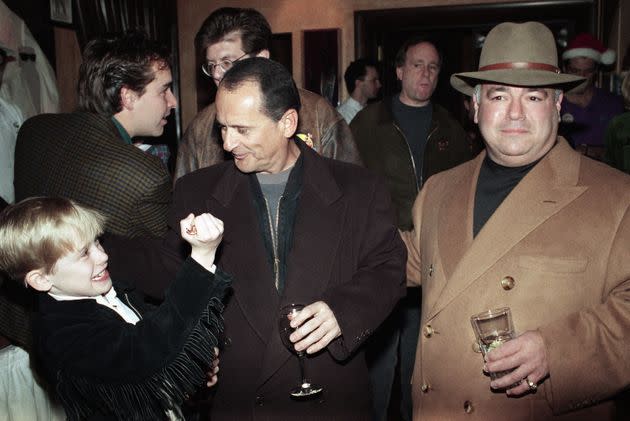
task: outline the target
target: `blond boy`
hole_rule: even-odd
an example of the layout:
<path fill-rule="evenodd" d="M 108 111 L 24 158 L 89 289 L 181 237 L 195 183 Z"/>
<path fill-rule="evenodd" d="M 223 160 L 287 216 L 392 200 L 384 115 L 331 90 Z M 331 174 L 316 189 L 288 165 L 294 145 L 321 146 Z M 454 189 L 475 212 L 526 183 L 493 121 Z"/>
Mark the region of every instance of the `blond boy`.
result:
<path fill-rule="evenodd" d="M 108 258 L 97 238 L 103 232 L 104 218 L 97 212 L 64 198 L 30 198 L 7 208 L 0 215 L 0 269 L 37 291 L 38 311 L 34 319 L 34 352 L 45 378 L 54 386 L 70 420 L 98 417 L 104 419 L 183 419 L 180 407 L 183 400 L 206 381 L 206 373 L 210 375 L 209 385 L 216 383 L 216 354 L 217 336 L 222 329 L 221 301 L 229 287 L 230 279 L 214 266 L 214 256 L 223 236 L 223 223 L 209 214 L 191 215 L 181 221 L 181 236 L 192 245 L 191 255 L 180 270 L 162 305 L 151 309 L 126 286 L 112 281 L 107 270 Z"/>

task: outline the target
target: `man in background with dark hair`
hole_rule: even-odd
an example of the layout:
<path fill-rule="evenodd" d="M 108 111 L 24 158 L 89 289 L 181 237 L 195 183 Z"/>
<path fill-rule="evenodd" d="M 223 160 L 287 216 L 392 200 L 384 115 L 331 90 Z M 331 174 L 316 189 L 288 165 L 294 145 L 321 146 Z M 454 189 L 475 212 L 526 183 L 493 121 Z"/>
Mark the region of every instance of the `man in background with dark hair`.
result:
<path fill-rule="evenodd" d="M 399 94 L 369 105 L 356 115 L 350 126 L 365 166 L 385 178 L 398 215 L 398 227 L 403 231 L 412 230 L 411 209 L 414 201 L 424 182 L 435 173 L 451 168 L 472 158 L 474 153 L 461 126 L 446 109 L 430 101 L 437 84 L 443 58 L 434 44 L 416 36 L 406 41 L 399 50 L 396 57 L 396 74 L 403 88 Z M 409 288 L 407 297 L 401 301 L 400 312 L 395 312 L 374 337 L 370 345 L 369 357 L 374 393 L 375 421 L 381 421 L 386 419 L 397 362 L 397 353 L 399 341 L 402 419 L 407 420 L 411 419 L 411 392 L 410 384 L 415 356 L 420 316 L 420 288 Z"/>
<path fill-rule="evenodd" d="M 36 116 L 26 121 L 19 132 L 15 155 L 15 187 L 16 201 L 32 196 L 63 196 L 97 209 L 107 216 L 106 232 L 133 237 L 154 237 L 165 235 L 167 211 L 170 202 L 171 180 L 166 168 L 158 158 L 145 153 L 132 144 L 132 138 L 136 136 L 161 136 L 170 111 L 178 104 L 171 90 L 172 79 L 168 51 L 139 32 L 131 32 L 118 37 L 93 40 L 86 46 L 80 70 L 78 87 L 80 112 L 65 114 L 48 114 Z"/>
<path fill-rule="evenodd" d="M 347 90 L 349 94 L 349 98 L 337 107 L 337 111 L 342 115 L 348 124 L 349 124 L 357 113 L 367 105 L 368 100 L 376 98 L 380 89 L 381 85 L 377 68 L 376 63 L 368 59 L 358 59 L 349 65 L 344 74 L 344 78 Z"/>
<path fill-rule="evenodd" d="M 248 57 L 259 57 L 270 58 L 271 29 L 263 14 L 253 9 L 224 7 L 216 10 L 204 21 L 195 38 L 196 51 L 203 56 L 202 70 L 205 75 L 212 78 L 217 86 L 225 73 L 236 62 Z M 298 89 L 302 105 L 297 136 L 321 155 L 347 162 L 361 164 L 360 157 L 348 126 L 343 119 L 323 97 L 307 90 Z M 186 130 L 179 146 L 175 175 L 175 179 L 195 170 L 213 165 L 231 158 L 222 151 L 220 136 L 215 127 L 216 104 L 210 104 L 197 114 Z"/>

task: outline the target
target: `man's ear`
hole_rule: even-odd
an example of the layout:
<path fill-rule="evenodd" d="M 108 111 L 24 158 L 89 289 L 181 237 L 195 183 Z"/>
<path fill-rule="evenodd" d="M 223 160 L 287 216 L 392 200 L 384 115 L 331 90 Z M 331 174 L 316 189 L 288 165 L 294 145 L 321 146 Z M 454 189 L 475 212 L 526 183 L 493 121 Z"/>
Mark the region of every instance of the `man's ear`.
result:
<path fill-rule="evenodd" d="M 268 49 L 264 49 L 262 50 L 256 54 L 256 57 L 270 58 L 270 53 Z"/>
<path fill-rule="evenodd" d="M 396 67 L 396 70 L 397 80 L 402 81 L 402 74 L 403 72 L 402 67 Z"/>
<path fill-rule="evenodd" d="M 559 94 L 555 105 L 558 112 L 558 115 L 560 119 L 560 116 L 561 106 L 564 94 L 563 92 L 559 92 L 561 93 Z M 553 94 L 555 95 L 555 91 Z"/>
<path fill-rule="evenodd" d="M 28 272 L 25 277 L 25 282 L 34 289 L 38 291 L 44 292 L 48 292 L 53 286 L 47 275 L 43 269 L 36 269 Z"/>
<path fill-rule="evenodd" d="M 131 89 L 123 86 L 120 91 L 121 103 L 123 109 L 133 110 L 135 103 L 138 98 L 137 93 Z"/>
<path fill-rule="evenodd" d="M 298 123 L 298 112 L 294 109 L 289 109 L 284 113 L 279 122 L 281 128 L 283 132 L 284 137 L 288 139 L 292 137 L 295 133 L 297 129 Z"/>

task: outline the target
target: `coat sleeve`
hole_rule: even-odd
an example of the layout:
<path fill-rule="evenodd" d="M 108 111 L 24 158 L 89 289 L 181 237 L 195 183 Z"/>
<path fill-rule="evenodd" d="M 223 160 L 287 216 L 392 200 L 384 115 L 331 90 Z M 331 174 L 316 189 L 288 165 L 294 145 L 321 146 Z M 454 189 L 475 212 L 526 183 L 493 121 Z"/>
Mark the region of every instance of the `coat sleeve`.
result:
<path fill-rule="evenodd" d="M 223 162 L 225 161 L 225 156 L 222 146 L 222 142 L 217 133 L 214 126 L 216 113 L 214 103 L 210 105 L 197 114 L 187 128 L 179 144 L 174 177 L 174 182 L 184 175 L 199 169 Z"/>
<path fill-rule="evenodd" d="M 338 360 L 346 360 L 369 337 L 391 312 L 398 301 L 405 293 L 405 271 L 406 251 L 394 223 L 394 214 L 390 197 L 382 183 L 375 181 L 370 199 L 365 205 L 369 212 L 365 225 L 361 227 L 363 234 L 360 240 L 358 265 L 351 280 L 328 289 L 321 300 L 328 304 L 336 318 L 342 331 L 342 336 L 331 342 L 328 348 L 332 356 Z"/>
<path fill-rule="evenodd" d="M 163 172 L 157 174 L 149 179 L 145 184 L 146 191 L 138 200 L 135 211 L 132 215 L 132 222 L 130 230 L 130 236 L 137 237 L 162 237 L 166 234 L 167 228 L 167 219 L 168 211 L 171 201 L 171 179 L 165 167 Z"/>
<path fill-rule="evenodd" d="M 95 322 L 66 326 L 51 336 L 44 347 L 45 358 L 56 358 L 62 360 L 56 378 L 56 388 L 71 419 L 84 419 L 94 407 L 102 407 L 118 415 L 119 419 L 131 419 L 133 414 L 173 406 L 182 402 L 186 394 L 190 394 L 203 384 L 214 357 L 213 347 L 217 347 L 219 335 L 223 327 L 221 315 L 223 308 L 221 302 L 230 284 L 229 278 L 219 270 L 215 275 L 208 272 L 192 259 L 188 259 L 167 294 L 164 303 L 154 311 L 148 313 L 135 325 L 123 323 L 116 317 L 103 318 Z M 145 402 L 146 408 L 138 408 L 137 402 Z"/>
<path fill-rule="evenodd" d="M 177 182 L 174 189 L 172 205 L 168 211 L 167 233 L 161 238 L 130 238 L 109 234 L 104 235 L 102 241 L 103 246 L 109 256 L 109 271 L 114 279 L 134 280 L 133 286 L 145 294 L 158 300 L 162 300 L 166 291 L 186 257 L 190 254 L 190 245 L 180 237 L 180 221 L 190 213 L 197 214 L 207 211 L 199 206 L 199 202 L 191 203 L 190 198 L 198 197 L 202 192 L 187 189 L 190 183 Z"/>
<path fill-rule="evenodd" d="M 401 236 L 407 250 L 407 262 L 406 266 L 407 286 L 414 287 L 421 286 L 422 282 L 421 275 L 421 252 L 420 248 L 421 240 L 420 235 L 422 228 L 422 210 L 429 190 L 428 185 L 433 182 L 430 178 L 417 197 L 412 208 L 413 231 L 409 231 L 401 232 Z"/>
<path fill-rule="evenodd" d="M 320 155 L 346 162 L 362 165 L 362 161 L 351 131 L 348 125 L 340 114 L 324 99 L 320 98 L 317 102 L 316 108 L 317 118 L 320 124 L 321 142 L 321 146 Z"/>
<path fill-rule="evenodd" d="M 185 131 L 183 136 L 178 146 L 178 151 L 176 161 L 176 167 L 173 182 L 184 175 L 199 168 L 199 161 L 197 155 L 197 149 L 196 134 L 198 131 L 196 127 L 197 121 L 195 118 Z"/>
<path fill-rule="evenodd" d="M 630 206 L 627 206 L 614 238 L 604 274 L 605 278 L 601 304 L 577 312 L 539 328 L 546 344 L 550 373 L 547 396 L 555 415 L 588 406 L 611 397 L 630 386 L 630 360 L 627 355 L 630 347 L 630 246 Z"/>

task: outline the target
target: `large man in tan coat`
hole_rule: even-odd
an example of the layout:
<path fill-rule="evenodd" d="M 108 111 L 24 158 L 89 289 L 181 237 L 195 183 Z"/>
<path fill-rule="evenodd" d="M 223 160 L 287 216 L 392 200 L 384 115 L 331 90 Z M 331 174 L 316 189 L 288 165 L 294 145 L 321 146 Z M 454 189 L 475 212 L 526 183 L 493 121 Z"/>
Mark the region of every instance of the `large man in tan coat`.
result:
<path fill-rule="evenodd" d="M 630 381 L 630 177 L 574 152 L 557 131 L 562 92 L 583 79 L 559 73 L 554 37 L 544 25 L 531 22 L 522 24 L 502 23 L 489 33 L 481 54 L 479 71 L 452 75 L 451 85 L 474 98 L 475 117 L 488 148 L 478 158 L 430 178 L 413 207 L 414 231 L 404 237 L 409 250 L 408 279 L 423 286 L 422 323 L 413 379 L 414 420 L 541 420 L 554 419 L 587 420 L 627 419 L 630 414 L 615 413 L 615 400 Z M 510 306 L 518 336 L 487 354 L 485 366 L 469 321 L 470 316 L 490 308 Z M 492 382 L 487 373 L 514 370 Z"/>

